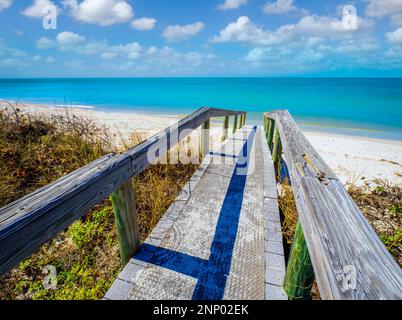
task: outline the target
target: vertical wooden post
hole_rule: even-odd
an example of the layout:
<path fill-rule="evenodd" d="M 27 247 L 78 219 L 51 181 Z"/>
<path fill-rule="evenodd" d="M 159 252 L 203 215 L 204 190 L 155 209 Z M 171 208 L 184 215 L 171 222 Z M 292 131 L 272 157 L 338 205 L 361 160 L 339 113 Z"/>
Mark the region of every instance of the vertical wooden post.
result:
<path fill-rule="evenodd" d="M 246 121 L 247 115 L 246 112 L 243 116 L 243 126 L 247 125 L 246 124 Z"/>
<path fill-rule="evenodd" d="M 274 163 L 274 166 L 276 170 L 277 177 L 279 181 L 282 181 L 281 169 L 282 161 L 282 146 L 280 136 L 278 131 L 276 128 L 274 136 L 274 142 L 272 154 L 272 159 Z"/>
<path fill-rule="evenodd" d="M 265 135 L 268 143 L 269 145 L 268 137 L 269 139 L 269 128 L 271 123 L 271 119 L 270 119 L 266 117 L 264 117 Z"/>
<path fill-rule="evenodd" d="M 114 212 L 115 221 L 119 243 L 121 261 L 123 265 L 126 265 L 130 259 L 140 248 L 140 242 L 138 221 L 135 200 L 135 192 L 132 179 L 129 180 L 121 186 L 121 187 L 111 194 L 112 204 Z"/>
<path fill-rule="evenodd" d="M 287 267 L 284 283 L 284 288 L 287 294 L 290 299 L 309 299 L 314 279 L 314 271 L 311 262 L 306 243 L 300 222 L 298 222 L 296 228 L 295 234 L 292 245 Z"/>
<path fill-rule="evenodd" d="M 225 116 L 223 126 L 223 132 L 221 142 L 222 140 L 222 142 L 226 140 L 228 136 L 229 120 L 230 119 L 229 116 Z"/>
<path fill-rule="evenodd" d="M 236 115 L 234 117 L 233 130 L 233 134 L 237 131 L 237 127 L 238 123 L 237 125 L 238 120 L 238 116 Z"/>
<path fill-rule="evenodd" d="M 267 142 L 271 152 L 273 151 L 273 139 L 275 127 L 275 123 L 273 119 L 267 118 L 267 130 L 266 132 Z"/>
<path fill-rule="evenodd" d="M 272 159 L 275 163 L 281 158 L 282 150 L 280 139 L 280 136 L 278 131 L 276 128 L 273 139 L 273 144 Z"/>
<path fill-rule="evenodd" d="M 270 136 L 271 152 L 273 149 L 273 139 L 276 128 L 275 120 L 271 119 L 269 128 Z"/>
<path fill-rule="evenodd" d="M 207 120 L 207 121 L 203 123 L 202 127 L 201 140 L 201 152 L 202 160 L 209 152 L 209 139 L 210 123 L 210 119 Z"/>

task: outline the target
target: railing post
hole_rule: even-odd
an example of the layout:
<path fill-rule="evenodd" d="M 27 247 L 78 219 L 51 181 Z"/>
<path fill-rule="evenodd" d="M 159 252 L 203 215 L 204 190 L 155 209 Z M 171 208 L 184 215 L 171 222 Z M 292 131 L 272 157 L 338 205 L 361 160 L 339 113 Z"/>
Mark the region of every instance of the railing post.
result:
<path fill-rule="evenodd" d="M 169 149 L 166 153 L 166 164 L 170 164 L 170 151 Z"/>
<path fill-rule="evenodd" d="M 243 126 L 245 126 L 246 122 L 247 115 L 248 114 L 244 113 L 243 118 Z"/>
<path fill-rule="evenodd" d="M 140 248 L 139 226 L 135 201 L 135 192 L 132 179 L 130 179 L 125 183 L 121 187 L 111 194 L 112 204 L 114 212 L 115 221 L 119 243 L 121 261 L 123 265 L 126 265 L 130 259 Z"/>
<path fill-rule="evenodd" d="M 281 160 L 282 150 L 282 146 L 279 132 L 276 128 L 275 131 L 273 139 L 273 144 L 272 159 L 276 165 Z"/>
<path fill-rule="evenodd" d="M 275 124 L 274 120 L 270 118 L 267 118 L 267 125 L 266 136 L 268 145 L 272 153 L 273 149 L 273 138 L 274 134 Z"/>
<path fill-rule="evenodd" d="M 239 128 L 242 128 L 244 125 L 244 114 L 241 114 L 240 123 Z"/>
<path fill-rule="evenodd" d="M 233 133 L 234 135 L 237 130 L 238 117 L 237 114 L 234 116 L 233 131 Z"/>
<path fill-rule="evenodd" d="M 222 142 L 226 140 L 228 136 L 229 120 L 230 119 L 229 116 L 225 116 L 224 118 L 223 127 L 223 132 L 221 142 L 222 140 Z"/>
<path fill-rule="evenodd" d="M 201 138 L 201 152 L 202 160 L 209 152 L 209 139 L 210 123 L 210 119 L 207 120 L 207 121 L 203 123 L 202 127 Z"/>
<path fill-rule="evenodd" d="M 300 221 L 297 224 L 289 258 L 287 265 L 287 269 L 284 282 L 284 289 L 290 299 L 310 299 L 311 290 L 314 280 L 314 273 L 306 243 Z"/>

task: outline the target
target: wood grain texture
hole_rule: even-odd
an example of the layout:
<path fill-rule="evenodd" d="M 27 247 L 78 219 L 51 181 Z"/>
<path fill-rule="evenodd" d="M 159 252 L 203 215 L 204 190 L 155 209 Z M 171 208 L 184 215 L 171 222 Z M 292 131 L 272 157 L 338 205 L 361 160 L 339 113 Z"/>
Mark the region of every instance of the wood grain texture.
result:
<path fill-rule="evenodd" d="M 275 130 L 274 138 L 273 139 L 273 143 L 272 160 L 274 163 L 276 167 L 281 159 L 282 159 L 282 145 L 280 136 L 278 130 Z"/>
<path fill-rule="evenodd" d="M 402 299 L 402 272 L 400 268 L 336 176 L 310 144 L 287 111 L 275 111 L 264 115 L 274 120 L 280 135 L 291 178 L 292 186 L 301 223 L 320 292 L 322 299 Z"/>
<path fill-rule="evenodd" d="M 0 274 L 6 273 L 13 267 L 36 251 L 42 245 L 82 216 L 89 210 L 118 188 L 129 179 L 148 167 L 151 163 L 147 157 L 148 150 L 157 144 L 165 145 L 159 149 L 161 156 L 177 142 L 186 137 L 179 134 L 187 129 L 193 130 L 212 117 L 232 116 L 243 112 L 210 108 L 201 108 L 189 116 L 181 120 L 176 124 L 162 131 L 123 155 L 117 155 L 111 154 L 101 158 L 46 186 L 0 209 Z M 170 136 L 178 138 L 169 140 Z"/>
<path fill-rule="evenodd" d="M 292 170 L 293 175 L 292 179 L 299 181 L 302 176 L 318 177 L 322 180 L 337 179 L 337 177 L 324 161 L 318 153 L 308 141 L 287 110 L 281 110 L 266 114 L 267 117 L 273 119 L 275 122 L 275 128 L 279 132 L 283 149 L 286 159 L 288 165 Z"/>
<path fill-rule="evenodd" d="M 273 149 L 273 138 L 274 134 L 275 124 L 274 120 L 264 117 L 264 120 L 265 118 L 267 123 L 266 126 L 267 126 L 266 133 L 266 137 L 269 149 L 272 153 Z"/>
<path fill-rule="evenodd" d="M 140 248 L 140 237 L 136 206 L 136 200 L 134 187 L 132 179 L 130 179 L 126 182 L 114 192 L 111 195 L 112 202 L 119 244 L 121 261 L 123 266 L 127 264 L 130 259 Z"/>
<path fill-rule="evenodd" d="M 308 250 L 300 222 L 297 223 L 297 224 L 287 265 L 287 270 L 283 287 L 290 300 L 310 299 L 311 291 L 315 277 Z"/>
<path fill-rule="evenodd" d="M 42 245 L 64 229 L 101 201 L 122 184 L 131 176 L 131 166 L 130 157 L 123 155 L 108 155 L 66 176 L 59 180 L 0 209 L 0 274 L 4 273 L 37 250 Z"/>

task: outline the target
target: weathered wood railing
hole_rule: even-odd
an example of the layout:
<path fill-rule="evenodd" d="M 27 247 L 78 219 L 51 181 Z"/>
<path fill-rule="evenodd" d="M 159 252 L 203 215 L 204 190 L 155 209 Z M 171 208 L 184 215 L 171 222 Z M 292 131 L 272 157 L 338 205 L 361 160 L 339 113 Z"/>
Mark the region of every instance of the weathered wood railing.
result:
<path fill-rule="evenodd" d="M 229 116 L 235 116 L 234 131 L 245 124 L 245 113 L 241 112 L 210 108 L 202 108 L 168 128 L 153 136 L 124 154 L 109 154 L 26 196 L 0 209 L 0 275 L 5 273 L 36 251 L 45 243 L 82 216 L 95 205 L 99 203 L 108 196 L 111 195 L 115 216 L 120 247 L 122 263 L 126 263 L 139 247 L 139 237 L 137 217 L 135 203 L 135 193 L 131 178 L 137 175 L 191 132 L 202 125 L 204 129 L 209 129 L 209 120 L 214 117 L 225 117 L 223 135 L 226 139 L 229 123 Z M 202 155 L 209 153 L 208 131 L 202 132 Z M 236 121 L 239 114 L 242 121 Z M 156 152 L 149 153 L 154 148 Z"/>
<path fill-rule="evenodd" d="M 264 115 L 264 123 L 268 143 L 273 155 L 276 166 L 281 166 L 282 152 L 289 172 L 292 190 L 295 197 L 299 219 L 287 266 L 284 287 L 290 299 L 305 298 L 309 295 L 315 275 L 322 299 L 402 299 L 402 271 L 336 176 L 310 144 L 287 111 L 273 111 Z"/>

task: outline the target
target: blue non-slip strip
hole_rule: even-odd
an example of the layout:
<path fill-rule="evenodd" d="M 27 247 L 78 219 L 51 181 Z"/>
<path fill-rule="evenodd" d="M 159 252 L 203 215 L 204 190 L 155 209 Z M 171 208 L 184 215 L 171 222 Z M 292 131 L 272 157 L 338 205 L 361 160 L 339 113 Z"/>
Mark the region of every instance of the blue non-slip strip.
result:
<path fill-rule="evenodd" d="M 247 167 L 248 162 L 244 161 L 239 161 L 236 165 L 223 203 L 217 224 L 214 238 L 211 247 L 211 252 L 207 266 L 203 271 L 199 278 L 193 294 L 193 299 L 198 300 L 219 300 L 223 298 L 227 278 L 230 272 L 231 261 L 236 238 L 237 234 L 244 190 L 247 178 L 247 174 L 238 174 L 238 169 Z M 247 157 L 250 153 L 257 127 L 254 127 L 243 147 L 239 157 Z"/>
<path fill-rule="evenodd" d="M 134 256 L 135 259 L 159 266 L 164 268 L 184 274 L 192 277 L 197 278 L 200 273 L 202 269 L 206 267 L 208 261 L 203 259 L 182 253 L 144 243 L 141 247 L 141 250 L 138 254 Z"/>
<path fill-rule="evenodd" d="M 237 234 L 242 202 L 247 176 L 246 174 L 238 174 L 238 169 L 246 169 L 248 165 L 248 161 L 243 161 L 249 156 L 252 146 L 257 127 L 254 127 L 244 145 L 238 157 L 244 159 L 236 163 L 219 216 L 213 241 L 210 249 L 211 253 L 208 260 L 203 259 L 182 253 L 159 247 L 154 246 L 147 244 L 143 244 L 141 250 L 134 258 L 146 262 L 193 277 L 198 279 L 193 295 L 193 300 L 219 300 L 223 298 L 227 279 L 230 272 L 231 262 L 232 256 Z"/>

